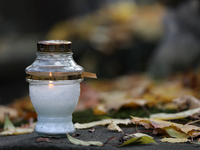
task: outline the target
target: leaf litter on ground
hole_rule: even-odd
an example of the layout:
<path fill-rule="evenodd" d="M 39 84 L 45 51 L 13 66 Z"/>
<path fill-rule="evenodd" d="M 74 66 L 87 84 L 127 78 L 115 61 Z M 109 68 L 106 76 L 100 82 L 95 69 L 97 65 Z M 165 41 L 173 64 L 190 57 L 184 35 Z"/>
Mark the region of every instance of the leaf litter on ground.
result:
<path fill-rule="evenodd" d="M 159 113 L 150 115 L 150 118 L 153 119 L 167 120 L 180 119 L 188 117 L 193 115 L 198 114 L 200 113 L 200 107 L 198 108 L 192 109 L 176 113 Z"/>
<path fill-rule="evenodd" d="M 5 113 L 4 124 L 4 131 L 0 132 L 0 135 L 15 135 L 29 133 L 31 133 L 35 130 L 32 128 L 27 128 L 15 127 L 11 121 L 10 120 L 7 113 L 6 115 Z"/>
<path fill-rule="evenodd" d="M 100 125 L 106 125 L 111 123 L 112 121 L 116 124 L 121 124 L 126 125 L 131 124 L 131 120 L 129 119 L 102 119 L 104 120 L 90 122 L 88 123 L 79 124 L 81 123 L 75 123 L 74 125 L 76 129 L 85 129 Z"/>
<path fill-rule="evenodd" d="M 133 134 L 127 135 L 124 137 L 125 141 L 123 144 L 119 145 L 119 147 L 125 146 L 133 144 L 148 144 L 153 143 L 158 144 L 152 139 L 154 138 L 146 134 L 142 133 L 137 133 Z"/>
<path fill-rule="evenodd" d="M 72 137 L 67 133 L 66 134 L 67 136 L 69 141 L 74 144 L 76 145 L 87 146 L 92 146 L 90 145 L 97 146 L 103 146 L 104 144 L 102 142 L 98 141 L 84 141 L 77 139 L 76 139 Z"/>
<path fill-rule="evenodd" d="M 132 117 L 132 119 L 131 121 L 135 124 L 143 125 L 146 129 L 153 129 L 153 134 L 161 134 L 167 136 L 169 136 L 176 139 L 176 142 L 180 142 L 187 141 L 186 139 L 190 138 L 194 139 L 192 138 L 196 137 L 200 135 L 200 127 L 192 125 L 186 125 L 175 123 L 173 122 L 156 119 L 140 118 L 136 117 Z M 173 140 L 169 139 L 168 142 L 170 142 Z M 167 140 L 165 139 L 161 140 L 163 141 Z"/>
<path fill-rule="evenodd" d="M 44 137 L 40 137 L 36 139 L 35 142 L 42 142 L 55 143 L 62 143 L 62 141 L 50 141 L 49 138 Z"/>

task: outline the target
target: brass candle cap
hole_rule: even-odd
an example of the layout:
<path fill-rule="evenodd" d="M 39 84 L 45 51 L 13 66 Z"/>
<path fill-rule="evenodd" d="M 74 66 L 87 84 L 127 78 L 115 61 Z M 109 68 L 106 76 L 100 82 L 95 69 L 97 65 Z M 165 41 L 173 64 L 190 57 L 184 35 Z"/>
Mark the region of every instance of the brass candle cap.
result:
<path fill-rule="evenodd" d="M 59 40 L 48 40 L 46 41 L 39 41 L 37 44 L 37 51 L 40 52 L 72 52 L 72 45 L 71 41 Z"/>

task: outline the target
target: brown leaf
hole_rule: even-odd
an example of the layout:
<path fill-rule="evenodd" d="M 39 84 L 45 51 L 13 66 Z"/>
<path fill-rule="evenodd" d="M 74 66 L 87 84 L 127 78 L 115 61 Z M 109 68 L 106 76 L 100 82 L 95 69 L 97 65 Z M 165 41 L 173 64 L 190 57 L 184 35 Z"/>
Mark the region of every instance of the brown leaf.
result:
<path fill-rule="evenodd" d="M 94 132 L 95 130 L 95 128 L 91 128 L 93 129 L 89 129 L 88 132 Z"/>
<path fill-rule="evenodd" d="M 46 138 L 40 137 L 36 139 L 35 142 L 42 142 L 55 143 L 62 143 L 62 141 L 50 141 L 49 138 Z"/>
<path fill-rule="evenodd" d="M 200 127 L 195 126 L 191 125 L 184 125 L 167 121 L 160 120 L 156 119 L 148 119 L 144 118 L 132 117 L 133 119 L 131 121 L 136 124 L 140 124 L 145 126 L 146 129 L 150 128 L 154 129 L 154 132 L 152 133 L 168 134 L 173 137 L 174 135 L 178 136 L 182 136 L 186 134 L 189 137 L 198 137 L 196 136 L 200 135 Z M 171 132 L 173 130 L 177 132 L 173 134 Z"/>
<path fill-rule="evenodd" d="M 99 96 L 98 92 L 94 90 L 91 86 L 85 83 L 82 83 L 81 85 L 81 89 L 80 98 L 76 108 L 75 111 L 82 111 L 86 109 L 91 108 L 95 106 L 99 103 Z"/>
<path fill-rule="evenodd" d="M 75 133 L 77 134 L 73 134 L 72 137 L 76 137 L 81 135 L 81 133 Z"/>
<path fill-rule="evenodd" d="M 183 96 L 179 98 L 173 100 L 174 103 L 178 106 L 179 110 L 190 109 L 199 108 L 200 106 L 200 100 L 190 95 L 187 95 Z"/>
<path fill-rule="evenodd" d="M 9 114 L 9 117 L 12 118 L 18 117 L 18 113 L 17 109 L 5 106 L 1 105 L 0 106 L 0 122 L 3 122 L 4 120 L 4 115 L 5 113 Z"/>

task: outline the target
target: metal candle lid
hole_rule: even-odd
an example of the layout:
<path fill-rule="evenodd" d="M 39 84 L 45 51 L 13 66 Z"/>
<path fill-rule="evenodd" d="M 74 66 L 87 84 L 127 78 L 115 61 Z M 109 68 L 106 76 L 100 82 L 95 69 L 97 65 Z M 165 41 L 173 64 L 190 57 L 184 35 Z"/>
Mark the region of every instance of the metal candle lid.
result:
<path fill-rule="evenodd" d="M 70 41 L 60 40 L 50 40 L 46 41 L 39 41 L 37 44 L 37 51 L 40 52 L 52 52 L 50 53 L 55 52 L 72 52 L 72 45 Z"/>

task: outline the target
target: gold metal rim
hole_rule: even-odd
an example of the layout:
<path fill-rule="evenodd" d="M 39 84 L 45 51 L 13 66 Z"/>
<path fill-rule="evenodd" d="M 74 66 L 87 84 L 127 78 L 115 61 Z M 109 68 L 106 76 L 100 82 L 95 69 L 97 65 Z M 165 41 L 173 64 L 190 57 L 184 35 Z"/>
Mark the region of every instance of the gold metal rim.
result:
<path fill-rule="evenodd" d="M 27 79 L 38 80 L 49 80 L 53 81 L 62 80 L 75 80 L 82 79 L 83 78 L 82 74 L 76 74 L 78 75 L 74 75 L 62 76 L 43 76 L 29 75 L 28 74 Z"/>

